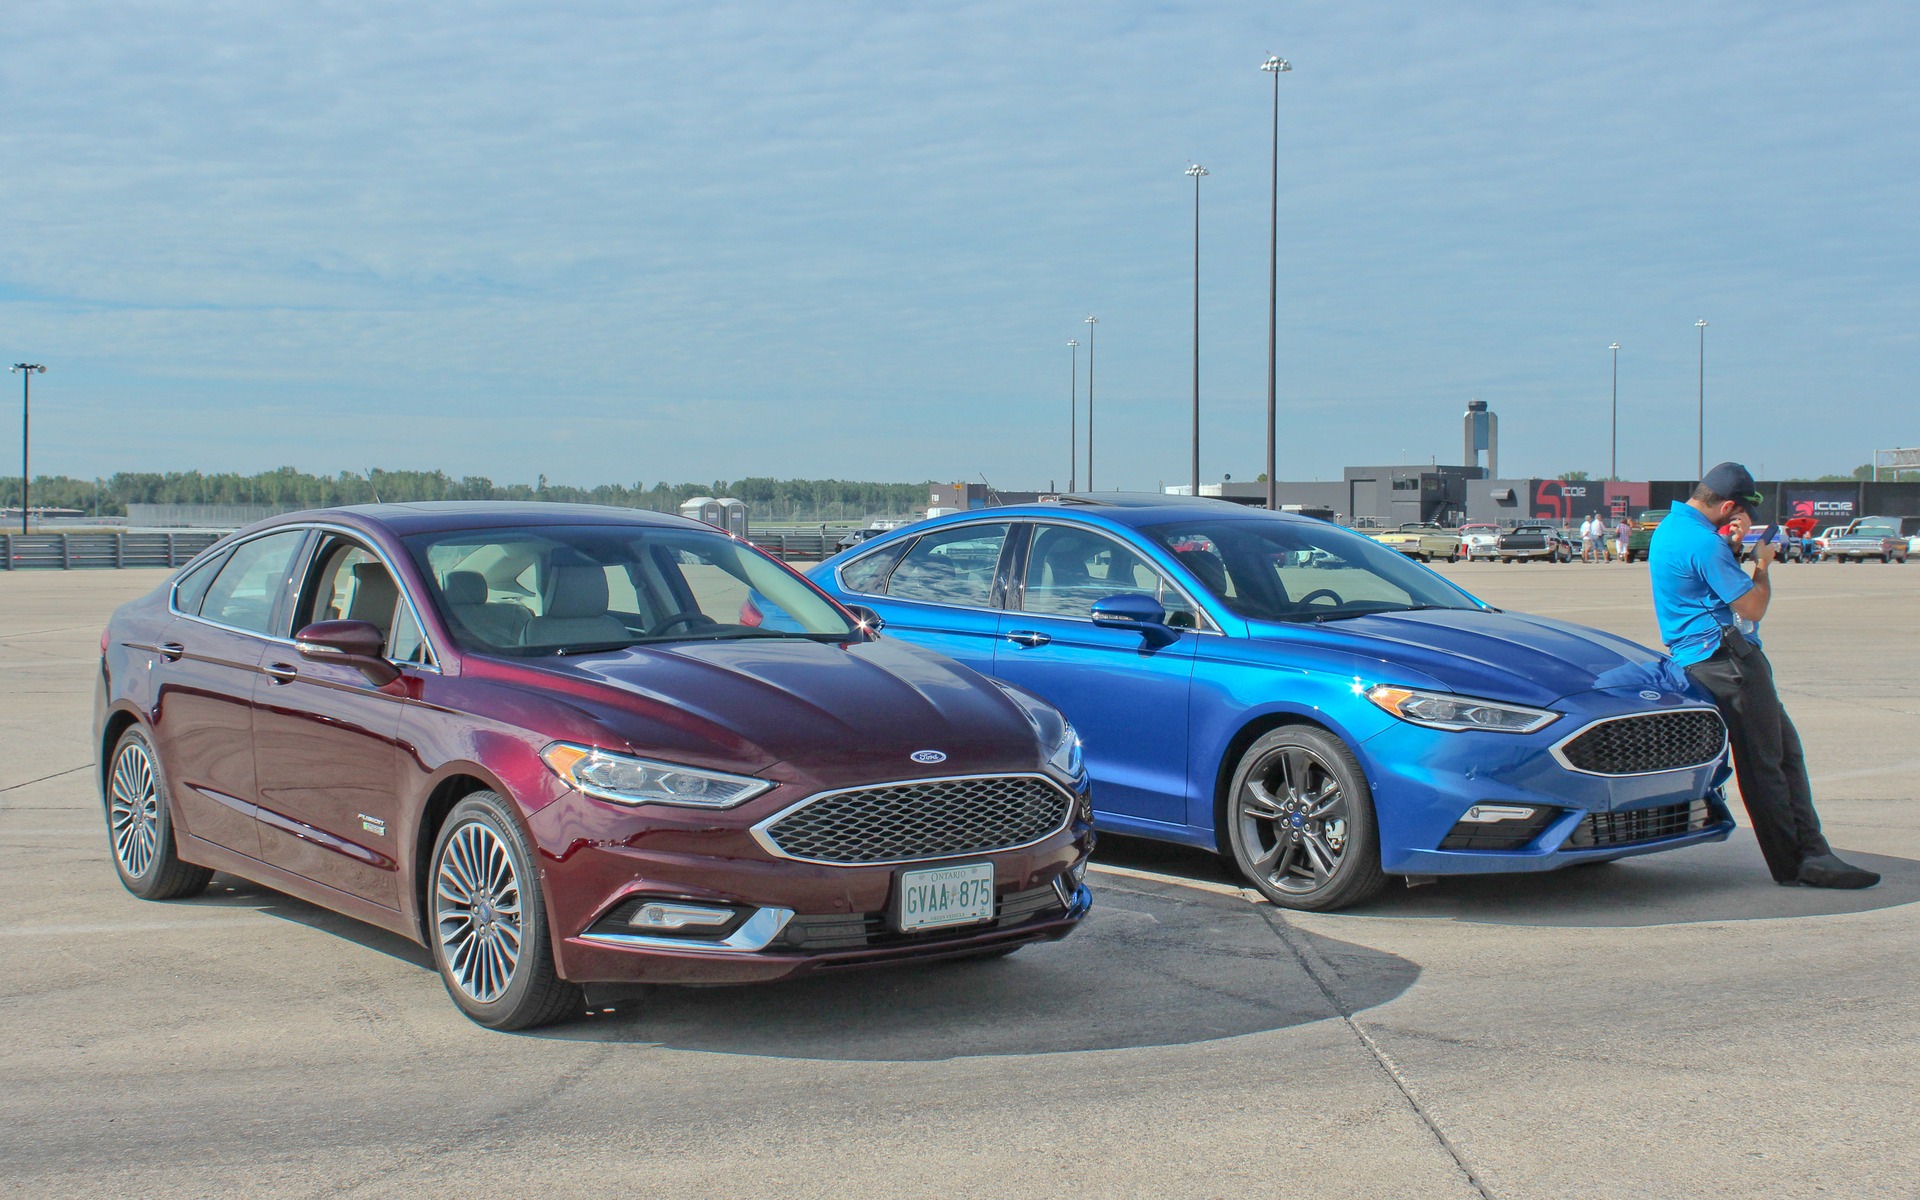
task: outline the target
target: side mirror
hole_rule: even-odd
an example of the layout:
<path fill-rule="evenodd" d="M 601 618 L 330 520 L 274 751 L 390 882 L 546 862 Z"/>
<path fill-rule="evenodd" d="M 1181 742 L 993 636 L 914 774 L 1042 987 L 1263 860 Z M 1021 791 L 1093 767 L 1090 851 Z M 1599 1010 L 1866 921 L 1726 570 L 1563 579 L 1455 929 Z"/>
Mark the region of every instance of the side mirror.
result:
<path fill-rule="evenodd" d="M 301 656 L 312 661 L 333 663 L 358 669 L 377 688 L 400 677 L 400 671 L 381 655 L 385 639 L 376 625 L 360 620 L 331 620 L 312 623 L 295 632 L 294 640 Z"/>
<path fill-rule="evenodd" d="M 1162 644 L 1176 639 L 1179 635 L 1166 624 L 1166 614 L 1161 605 L 1152 597 L 1136 593 L 1107 596 L 1091 605 L 1090 615 L 1094 625 L 1105 628 L 1130 629 L 1138 632 L 1150 642 Z"/>
<path fill-rule="evenodd" d="M 855 617 L 859 629 L 869 635 L 876 636 L 885 628 L 885 621 L 877 612 L 864 605 L 851 604 L 843 606 Z"/>

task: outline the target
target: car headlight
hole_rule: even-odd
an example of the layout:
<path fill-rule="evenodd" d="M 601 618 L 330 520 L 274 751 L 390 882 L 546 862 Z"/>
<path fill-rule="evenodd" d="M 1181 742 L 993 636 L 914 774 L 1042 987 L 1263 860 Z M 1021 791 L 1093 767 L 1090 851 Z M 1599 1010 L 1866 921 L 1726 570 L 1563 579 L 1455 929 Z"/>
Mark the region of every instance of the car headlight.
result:
<path fill-rule="evenodd" d="M 574 788 L 602 800 L 627 805 L 658 804 L 711 809 L 732 808 L 770 790 L 775 785 L 769 781 L 623 755 L 601 749 L 556 742 L 542 751 L 542 758 L 557 775 Z"/>
<path fill-rule="evenodd" d="M 1005 695 L 1020 707 L 1048 749 L 1047 765 L 1069 778 L 1077 779 L 1083 771 L 1083 746 L 1077 731 L 1058 709 L 1019 688 L 994 680 Z"/>
<path fill-rule="evenodd" d="M 1378 684 L 1366 692 L 1367 697 L 1379 707 L 1401 719 L 1432 728 L 1456 731 L 1478 730 L 1513 733 L 1531 733 L 1559 719 L 1560 713 L 1444 693 L 1437 693 Z"/>

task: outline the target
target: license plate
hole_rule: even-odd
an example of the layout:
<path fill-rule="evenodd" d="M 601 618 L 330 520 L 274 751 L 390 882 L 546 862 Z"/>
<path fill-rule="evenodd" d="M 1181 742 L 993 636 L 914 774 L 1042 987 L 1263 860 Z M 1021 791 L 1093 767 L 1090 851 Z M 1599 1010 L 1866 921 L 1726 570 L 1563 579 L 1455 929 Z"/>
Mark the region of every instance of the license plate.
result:
<path fill-rule="evenodd" d="M 897 926 L 903 932 L 984 922 L 993 919 L 995 869 L 991 862 L 903 871 L 900 876 L 897 911 Z"/>

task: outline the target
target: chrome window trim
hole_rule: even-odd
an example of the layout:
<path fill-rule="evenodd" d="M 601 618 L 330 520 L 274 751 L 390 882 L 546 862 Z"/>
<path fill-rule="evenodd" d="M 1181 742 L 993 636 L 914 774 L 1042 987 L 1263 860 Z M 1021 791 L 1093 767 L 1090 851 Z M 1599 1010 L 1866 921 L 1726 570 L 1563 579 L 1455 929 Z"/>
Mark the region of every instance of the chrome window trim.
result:
<path fill-rule="evenodd" d="M 1054 778 L 1042 772 L 1014 771 L 883 781 L 822 791 L 803 798 L 754 824 L 749 831 L 756 842 L 772 856 L 786 860 L 847 869 L 863 869 L 1003 853 L 1034 846 L 1056 836 L 1072 824 L 1078 804 L 1078 798 Z M 769 828 L 783 819 L 818 802 L 845 794 L 885 789 L 992 779 L 1034 779 L 1045 783 L 1067 799 L 1066 814 L 1061 822 L 1036 838 L 1012 845 L 934 855 L 856 863 L 810 858 L 788 853 L 780 848 L 768 832 Z"/>
<path fill-rule="evenodd" d="M 687 953 L 726 954 L 752 953 L 763 950 L 779 936 L 795 915 L 792 909 L 769 907 L 757 909 L 756 913 L 723 940 L 702 942 L 694 939 L 664 937 L 639 934 L 588 933 L 579 935 L 578 940 L 617 948 L 670 950 Z"/>
<path fill-rule="evenodd" d="M 440 653 L 420 616 L 417 604 L 395 568 L 393 560 L 371 541 L 365 531 L 338 524 L 320 522 L 295 524 L 271 528 L 232 542 L 215 544 L 230 550 L 262 538 L 290 532 L 310 533 L 315 531 L 340 534 L 351 538 L 379 560 L 387 569 L 401 597 L 407 604 L 427 649 L 430 661 L 426 663 L 393 662 L 397 668 L 411 668 L 442 675 Z M 229 625 L 180 610 L 177 605 L 177 588 L 180 581 L 177 577 L 169 589 L 168 609 L 172 615 L 225 631 L 255 638 L 268 643 L 299 648 L 295 639 Z M 303 567 L 310 570 L 314 564 L 309 560 Z"/>
<path fill-rule="evenodd" d="M 1730 736 L 1724 717 L 1721 717 L 1723 737 L 1721 749 L 1712 757 L 1696 764 L 1653 771 L 1625 773 L 1606 773 L 1590 771 L 1574 766 L 1566 757 L 1563 747 L 1601 725 L 1679 712 L 1708 712 L 1720 717 L 1718 709 L 1710 705 L 1693 704 L 1600 718 L 1591 721 L 1556 741 L 1549 749 L 1550 755 L 1567 771 L 1601 779 L 1624 779 L 1693 771 L 1711 766 L 1726 757 L 1730 749 Z"/>

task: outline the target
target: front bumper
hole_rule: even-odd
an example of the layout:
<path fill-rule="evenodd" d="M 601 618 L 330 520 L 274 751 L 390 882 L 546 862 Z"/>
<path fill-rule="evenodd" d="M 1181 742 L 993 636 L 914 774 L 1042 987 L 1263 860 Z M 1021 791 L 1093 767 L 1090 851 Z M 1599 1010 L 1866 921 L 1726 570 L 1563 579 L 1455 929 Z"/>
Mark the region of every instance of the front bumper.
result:
<path fill-rule="evenodd" d="M 720 823 L 713 814 L 674 815 L 678 826 L 665 829 L 645 812 L 624 812 L 571 792 L 531 816 L 529 826 L 540 849 L 541 872 L 559 975 L 576 983 L 725 984 L 772 981 L 820 971 L 953 957 L 1065 937 L 1087 913 L 1092 897 L 1078 877 L 1094 844 L 1084 783 L 1065 827 L 1031 846 L 906 863 L 910 868 L 964 862 L 993 862 L 995 903 L 991 922 L 911 933 L 890 930 L 901 864 L 829 865 L 772 857 L 749 833 L 753 805 Z M 639 898 L 736 908 L 744 920 L 723 937 L 670 937 L 623 931 L 608 916 Z"/>
<path fill-rule="evenodd" d="M 1552 753 L 1552 747 L 1589 722 L 1625 712 L 1573 712 L 1534 735 L 1438 731 L 1400 721 L 1360 746 L 1379 824 L 1383 870 L 1393 873 L 1432 875 L 1539 872 L 1591 861 L 1605 861 L 1727 839 L 1733 827 L 1722 786 L 1728 775 L 1726 752 L 1702 766 L 1642 775 L 1601 776 L 1567 769 Z M 1552 809 L 1552 815 L 1530 839 L 1514 849 L 1441 849 L 1468 811 L 1480 804 Z M 1662 828 L 1662 823 L 1623 816 L 1691 805 L 1704 801 L 1703 819 L 1686 822 L 1688 831 L 1581 846 L 1583 823 L 1617 829 Z"/>

